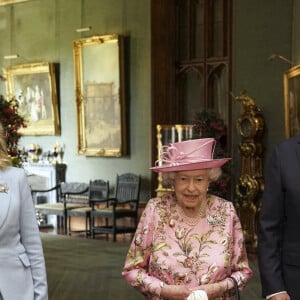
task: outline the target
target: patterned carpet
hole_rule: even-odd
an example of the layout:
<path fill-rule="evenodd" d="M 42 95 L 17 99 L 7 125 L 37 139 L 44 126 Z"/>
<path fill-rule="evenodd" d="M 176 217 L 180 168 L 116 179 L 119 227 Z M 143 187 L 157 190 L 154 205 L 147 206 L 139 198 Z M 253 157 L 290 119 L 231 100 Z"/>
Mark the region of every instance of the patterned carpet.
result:
<path fill-rule="evenodd" d="M 115 243 L 103 240 L 94 240 L 82 238 L 77 238 L 60 235 L 45 233 L 41 233 L 45 256 L 48 280 L 49 292 L 49 300 L 88 300 L 92 299 L 115 300 L 141 300 L 145 298 L 135 290 L 126 284 L 121 275 L 121 269 L 123 266 L 129 243 L 120 241 Z M 249 284 L 241 294 L 241 300 L 255 300 L 262 299 L 260 296 L 260 286 L 257 267 L 251 263 L 254 275 Z"/>

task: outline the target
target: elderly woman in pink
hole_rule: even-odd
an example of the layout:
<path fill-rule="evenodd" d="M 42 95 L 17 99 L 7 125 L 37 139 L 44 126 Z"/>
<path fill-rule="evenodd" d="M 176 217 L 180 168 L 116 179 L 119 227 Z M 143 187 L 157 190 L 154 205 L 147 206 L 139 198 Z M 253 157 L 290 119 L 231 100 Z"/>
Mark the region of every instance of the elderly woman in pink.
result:
<path fill-rule="evenodd" d="M 122 273 L 126 281 L 145 295 L 145 299 L 157 300 L 162 299 L 176 300 L 195 299 L 233 299 L 234 278 L 237 282 L 240 290 L 246 285 L 252 276 L 252 272 L 249 266 L 245 249 L 243 233 L 239 219 L 232 203 L 216 196 L 207 194 L 209 184 L 218 179 L 221 174 L 221 166 L 229 160 L 229 158 L 213 159 L 215 140 L 211 138 L 206 138 L 175 143 L 163 148 L 158 165 L 150 169 L 156 172 L 162 172 L 164 179 L 170 179 L 174 192 L 149 200 L 140 220 L 139 224 L 129 250 Z"/>

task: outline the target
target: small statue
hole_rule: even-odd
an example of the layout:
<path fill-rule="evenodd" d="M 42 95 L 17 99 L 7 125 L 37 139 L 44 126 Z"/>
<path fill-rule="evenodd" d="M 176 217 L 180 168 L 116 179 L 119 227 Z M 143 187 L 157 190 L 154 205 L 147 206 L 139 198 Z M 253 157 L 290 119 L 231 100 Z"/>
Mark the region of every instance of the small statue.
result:
<path fill-rule="evenodd" d="M 241 102 L 245 108 L 248 108 L 252 106 L 255 106 L 255 102 L 253 98 L 249 97 L 246 92 L 247 91 L 242 91 L 244 92 L 241 92 L 239 96 L 236 96 L 233 98 L 237 101 Z"/>

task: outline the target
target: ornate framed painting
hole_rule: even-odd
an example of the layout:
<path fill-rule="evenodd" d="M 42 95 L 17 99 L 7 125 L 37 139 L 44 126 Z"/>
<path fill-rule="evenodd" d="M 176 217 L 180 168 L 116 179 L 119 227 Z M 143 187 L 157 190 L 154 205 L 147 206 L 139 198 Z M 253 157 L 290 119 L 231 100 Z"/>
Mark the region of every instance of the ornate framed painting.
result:
<path fill-rule="evenodd" d="M 22 2 L 29 1 L 27 0 L 0 0 L 0 6 L 11 4 Z"/>
<path fill-rule="evenodd" d="M 75 73 L 76 98 L 78 133 L 78 153 L 82 155 L 91 156 L 104 156 L 119 157 L 127 154 L 126 131 L 126 116 L 124 76 L 124 37 L 115 34 L 111 35 L 94 36 L 73 41 L 73 48 Z"/>
<path fill-rule="evenodd" d="M 15 98 L 18 102 L 20 115 L 24 116 L 27 124 L 27 127 L 20 130 L 21 135 L 60 135 L 60 125 L 58 107 L 55 72 L 53 63 L 43 62 L 38 63 L 34 63 L 11 66 L 4 69 L 4 75 L 6 79 L 6 90 L 8 99 Z"/>
<path fill-rule="evenodd" d="M 288 138 L 295 135 L 300 134 L 300 65 L 291 68 L 287 70 L 284 74 L 284 97 L 285 119 L 285 134 L 286 138 Z"/>

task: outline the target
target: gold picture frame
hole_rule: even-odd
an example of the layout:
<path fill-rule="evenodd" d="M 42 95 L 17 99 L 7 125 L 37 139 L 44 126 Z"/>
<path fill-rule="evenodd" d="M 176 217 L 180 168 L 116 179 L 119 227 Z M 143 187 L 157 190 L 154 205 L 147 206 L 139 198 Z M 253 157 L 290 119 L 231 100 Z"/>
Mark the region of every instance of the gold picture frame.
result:
<path fill-rule="evenodd" d="M 10 66 L 3 69 L 6 80 L 6 92 L 9 99 L 15 98 L 19 104 L 19 112 L 26 120 L 27 127 L 19 130 L 22 135 L 60 135 L 60 126 L 56 85 L 55 68 L 53 63 L 45 62 L 40 62 L 38 63 L 33 63 Z"/>
<path fill-rule="evenodd" d="M 112 35 L 103 35 L 80 39 L 73 41 L 73 47 L 75 74 L 76 100 L 77 110 L 78 138 L 78 153 L 87 156 L 102 156 L 119 157 L 127 154 L 126 131 L 126 114 L 125 97 L 124 74 L 124 37 L 114 34 Z"/>
<path fill-rule="evenodd" d="M 286 138 L 288 138 L 295 135 L 300 134 L 300 64 L 289 69 L 285 72 L 283 77 L 284 85 L 284 99 L 285 121 L 285 134 Z"/>
<path fill-rule="evenodd" d="M 23 2 L 29 1 L 27 0 L 0 0 L 0 6 L 2 6 L 12 4 Z"/>

